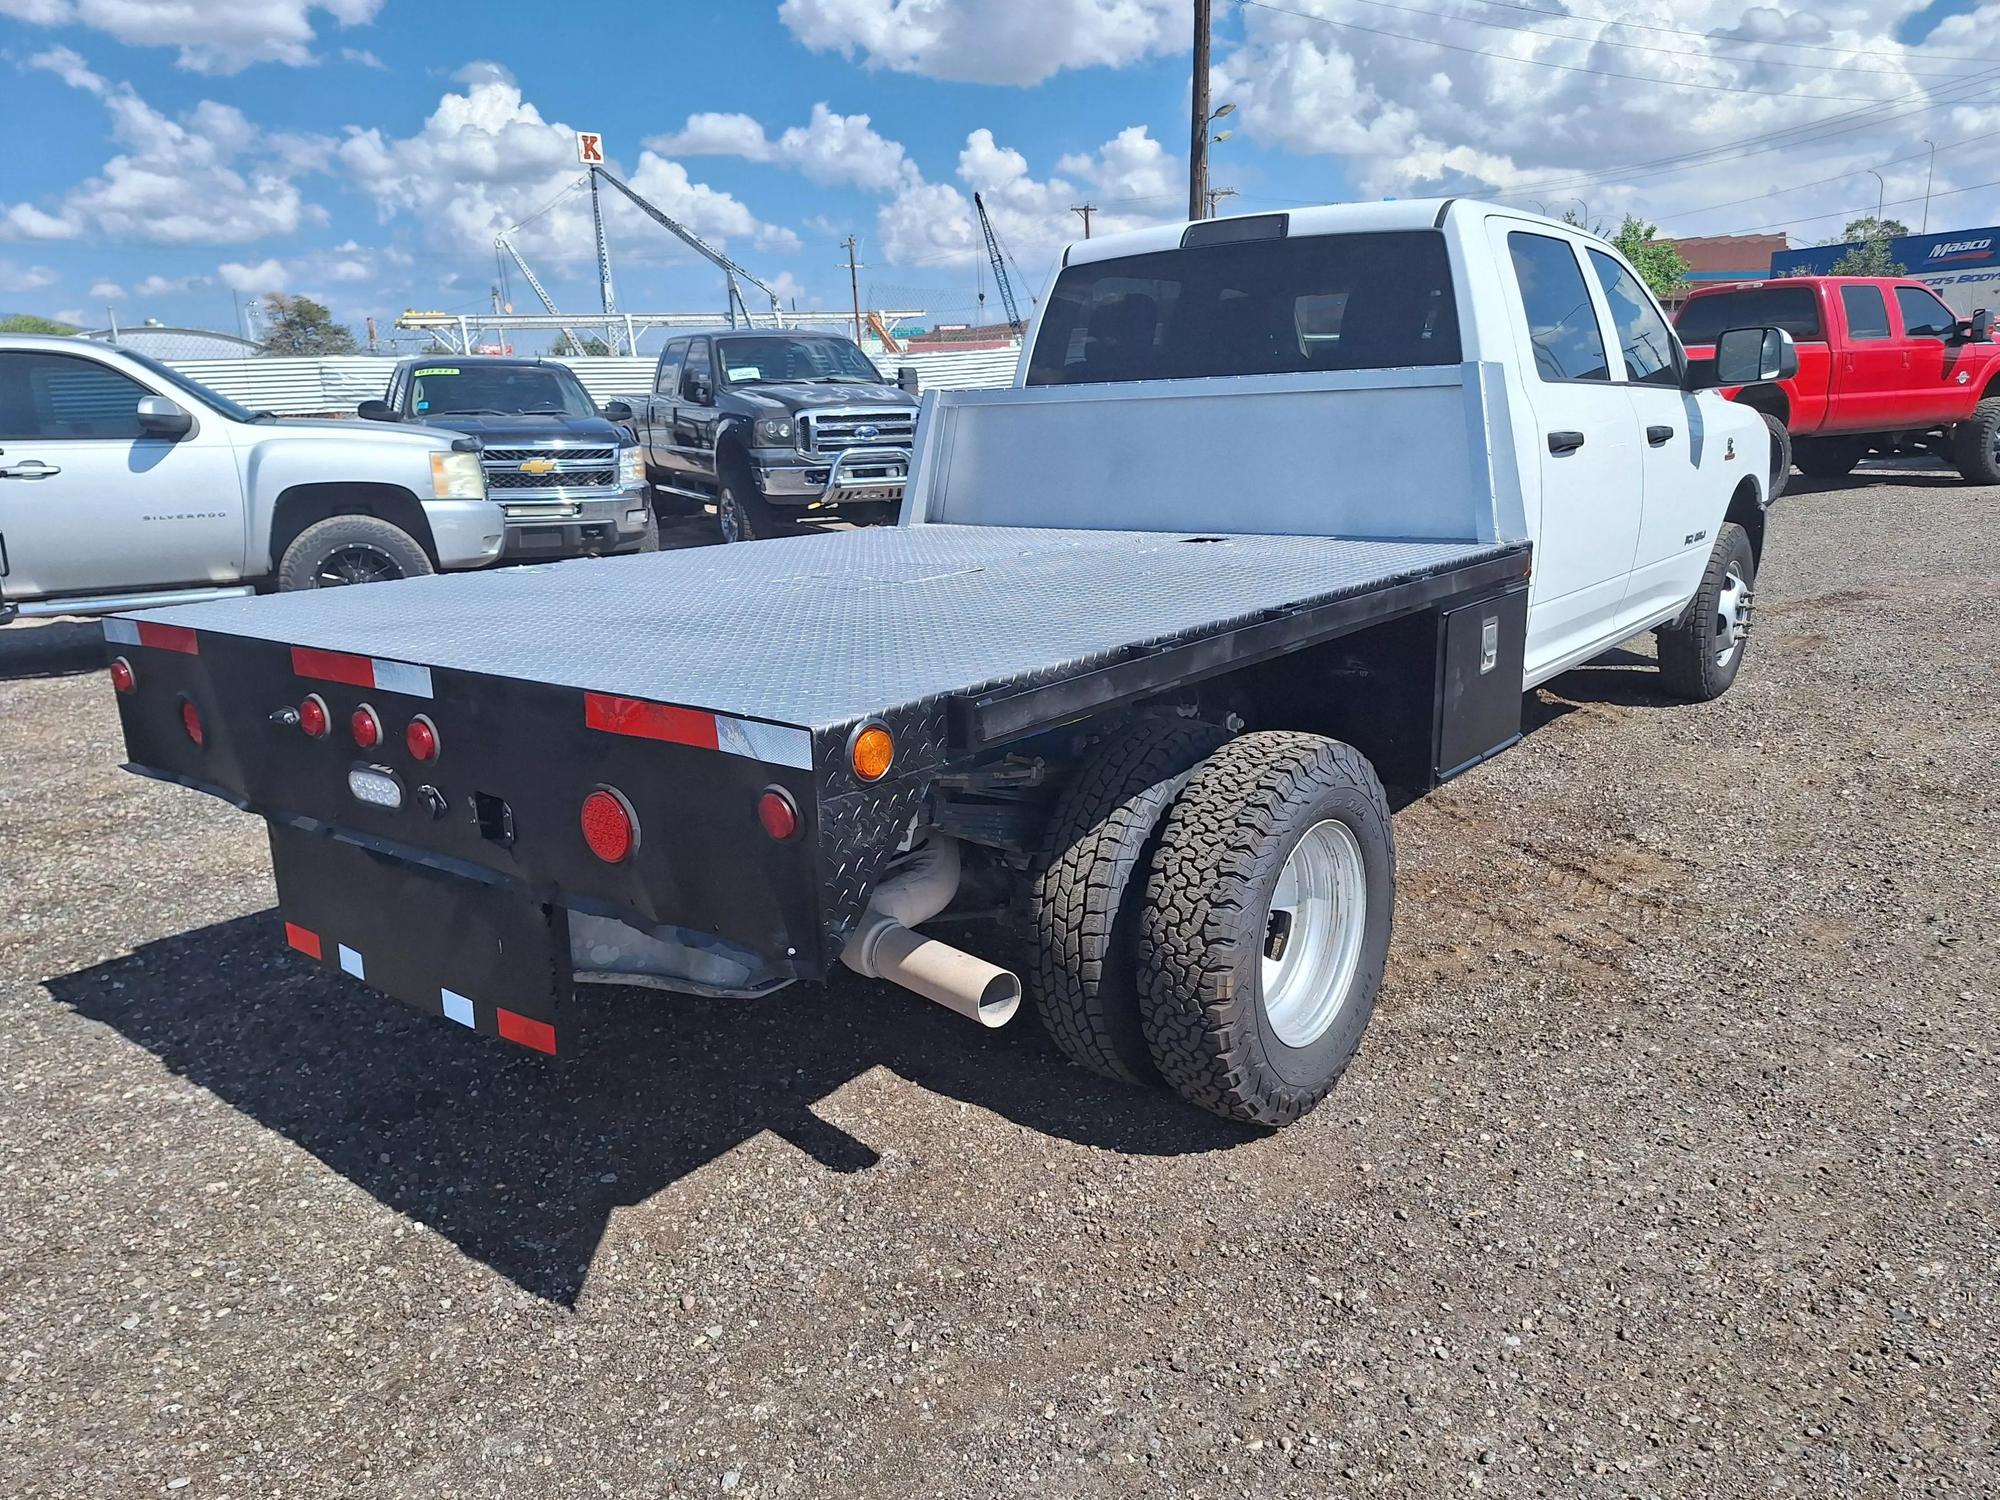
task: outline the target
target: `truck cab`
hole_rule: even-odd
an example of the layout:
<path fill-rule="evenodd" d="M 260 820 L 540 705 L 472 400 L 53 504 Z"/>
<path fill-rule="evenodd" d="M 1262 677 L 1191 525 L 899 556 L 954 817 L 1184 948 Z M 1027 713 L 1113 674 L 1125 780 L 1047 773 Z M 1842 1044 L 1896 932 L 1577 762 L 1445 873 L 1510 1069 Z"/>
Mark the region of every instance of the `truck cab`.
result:
<path fill-rule="evenodd" d="M 507 560 L 611 554 L 653 549 L 657 536 L 638 452 L 628 432 L 601 413 L 569 366 L 550 360 L 480 356 L 429 356 L 400 362 L 392 373 L 384 398 L 361 403 L 357 413 L 366 419 L 441 427 L 477 438 L 489 491 L 505 512 Z"/>
<path fill-rule="evenodd" d="M 1990 341 L 1990 323 L 1982 312 L 1963 320 L 1928 287 L 1912 278 L 1802 276 L 1698 289 L 1679 310 L 1676 327 L 1694 359 L 1710 357 L 1715 339 L 1729 328 L 1764 325 L 1784 327 L 1798 348 L 1799 371 L 1786 381 L 1725 394 L 1772 417 L 1790 436 L 1793 463 L 1810 476 L 1835 477 L 1846 474 L 1866 455 L 1923 454 L 1943 459 L 1975 483 L 2000 483 L 2000 346 Z"/>
<path fill-rule="evenodd" d="M 917 418 L 916 397 L 883 379 L 869 357 L 851 339 L 818 332 L 745 328 L 674 334 L 661 353 L 652 390 L 612 404 L 642 449 L 647 478 L 668 509 L 685 511 L 713 504 L 725 541 L 755 540 L 793 533 L 806 520 L 888 521 L 903 493 Z"/>
<path fill-rule="evenodd" d="M 252 593 L 253 589 L 296 590 L 484 566 L 498 556 L 502 543 L 501 512 L 490 503 L 472 439 L 430 427 L 386 430 L 346 421 L 283 419 L 249 409 L 141 352 L 79 338 L 0 335 L 0 620 L 19 615 L 95 614 L 138 606 Z"/>

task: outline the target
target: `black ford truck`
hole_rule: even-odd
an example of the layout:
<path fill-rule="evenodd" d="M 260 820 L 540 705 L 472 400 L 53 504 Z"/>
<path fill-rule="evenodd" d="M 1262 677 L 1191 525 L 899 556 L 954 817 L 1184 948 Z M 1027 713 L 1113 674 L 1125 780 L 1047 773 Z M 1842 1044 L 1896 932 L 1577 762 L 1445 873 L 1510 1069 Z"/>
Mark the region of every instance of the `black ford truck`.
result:
<path fill-rule="evenodd" d="M 1126 1082 L 1165 1082 L 1202 1109 L 1271 1127 L 1294 1121 L 1327 1095 L 1358 1047 L 1384 974 L 1396 894 L 1389 784 L 1413 796 L 1477 766 L 1521 737 L 1523 690 L 1646 629 L 1659 633 L 1662 686 L 1697 701 L 1725 692 L 1743 664 L 1762 528 L 1765 429 L 1692 375 L 1637 277 L 1602 243 L 1539 216 L 1458 200 L 1351 205 L 1155 228 L 1074 245 L 1039 317 L 1023 389 L 928 394 L 900 524 L 544 570 L 512 570 L 192 605 L 110 619 L 106 631 L 130 766 L 225 798 L 268 819 L 285 941 L 300 954 L 458 1025 L 549 1054 L 578 1045 L 564 1006 L 577 980 L 752 998 L 845 964 L 990 1026 L 1009 1020 L 1026 990 L 1053 1041 L 1078 1065 Z M 1622 353 L 1627 371 L 1658 355 L 1674 384 L 1576 380 L 1562 373 L 1620 349 L 1585 285 L 1585 258 L 1662 332 Z M 1733 384 L 1778 377 L 1790 351 L 1777 329 L 1728 334 L 1711 378 Z M 1004 968 L 978 925 L 928 923 L 999 908 L 1017 921 L 1026 963 Z M 1666 457 L 1642 481 L 1638 464 L 1649 427 Z M 1565 467 L 1582 444 L 1607 467 Z"/>
<path fill-rule="evenodd" d="M 664 514 L 713 504 L 726 542 L 792 535 L 806 519 L 877 523 L 893 519 L 906 479 L 917 418 L 916 397 L 884 380 L 866 354 L 848 338 L 800 330 L 719 330 L 673 336 L 661 352 L 652 391 L 608 404 L 607 409 L 631 430 Z"/>
<path fill-rule="evenodd" d="M 528 358 L 449 355 L 404 360 L 394 368 L 384 398 L 361 402 L 356 413 L 366 420 L 412 423 L 462 432 L 479 439 L 489 496 L 503 507 L 506 523 L 504 560 L 604 555 L 656 549 L 657 533 L 639 456 L 629 432 L 599 411 L 572 370 L 559 362 Z"/>

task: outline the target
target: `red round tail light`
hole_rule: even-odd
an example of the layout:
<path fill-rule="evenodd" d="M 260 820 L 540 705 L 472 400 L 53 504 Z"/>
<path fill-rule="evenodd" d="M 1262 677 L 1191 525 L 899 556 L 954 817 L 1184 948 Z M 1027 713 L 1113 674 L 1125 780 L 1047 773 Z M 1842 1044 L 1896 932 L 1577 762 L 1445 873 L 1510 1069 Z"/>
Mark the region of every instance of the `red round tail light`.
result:
<path fill-rule="evenodd" d="M 760 795 L 757 805 L 757 813 L 760 824 L 770 838 L 784 842 L 794 836 L 798 829 L 797 809 L 789 795 L 779 788 L 768 788 Z"/>
<path fill-rule="evenodd" d="M 123 656 L 112 660 L 109 669 L 109 676 L 116 692 L 123 694 L 130 694 L 136 688 L 136 675 L 130 663 Z"/>
<path fill-rule="evenodd" d="M 205 746 L 204 729 L 199 711 L 192 699 L 182 698 L 180 705 L 180 715 L 183 727 L 189 739 L 198 747 Z"/>
<path fill-rule="evenodd" d="M 353 711 L 350 720 L 350 727 L 354 744 L 363 749 L 373 748 L 382 742 L 382 730 L 380 720 L 373 709 L 364 704 Z"/>
<path fill-rule="evenodd" d="M 298 727 L 309 737 L 317 739 L 324 738 L 330 730 L 330 716 L 325 703 L 316 693 L 308 696 L 300 703 L 298 710 Z"/>
<path fill-rule="evenodd" d="M 439 738 L 434 724 L 425 716 L 419 715 L 408 724 L 405 734 L 406 747 L 413 758 L 421 762 L 435 761 L 439 751 Z"/>
<path fill-rule="evenodd" d="M 588 794 L 581 806 L 581 825 L 584 838 L 592 853 L 606 863 L 616 864 L 624 862 L 638 845 L 638 827 L 635 815 L 623 795 L 611 789 L 599 788 Z"/>

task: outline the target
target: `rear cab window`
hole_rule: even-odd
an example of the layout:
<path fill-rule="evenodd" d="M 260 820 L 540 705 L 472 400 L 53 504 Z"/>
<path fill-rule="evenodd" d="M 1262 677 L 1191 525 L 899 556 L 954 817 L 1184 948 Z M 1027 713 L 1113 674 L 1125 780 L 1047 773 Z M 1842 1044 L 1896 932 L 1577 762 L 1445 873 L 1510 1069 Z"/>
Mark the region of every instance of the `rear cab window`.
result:
<path fill-rule="evenodd" d="M 1813 290 L 1805 285 L 1749 288 L 1692 297 L 1681 310 L 1675 324 L 1680 337 L 1685 344 L 1710 345 L 1729 329 L 1741 327 L 1777 327 L 1791 334 L 1796 343 L 1824 341 L 1819 301 Z"/>
<path fill-rule="evenodd" d="M 1574 250 L 1566 239 L 1517 230 L 1506 237 L 1531 341 L 1537 374 L 1545 381 L 1609 382 L 1611 376 L 1604 342 L 1595 307 Z"/>
<path fill-rule="evenodd" d="M 1849 338 L 1853 340 L 1889 339 L 1890 331 L 1886 303 L 1880 288 L 1870 285 L 1849 285 L 1840 287 L 1840 295 Z"/>
<path fill-rule="evenodd" d="M 1448 255 L 1441 233 L 1419 230 L 1257 239 L 1155 252 L 1074 265 L 1060 273 L 1041 321 L 1027 375 L 1028 386 L 1451 365 L 1461 360 L 1459 329 Z"/>

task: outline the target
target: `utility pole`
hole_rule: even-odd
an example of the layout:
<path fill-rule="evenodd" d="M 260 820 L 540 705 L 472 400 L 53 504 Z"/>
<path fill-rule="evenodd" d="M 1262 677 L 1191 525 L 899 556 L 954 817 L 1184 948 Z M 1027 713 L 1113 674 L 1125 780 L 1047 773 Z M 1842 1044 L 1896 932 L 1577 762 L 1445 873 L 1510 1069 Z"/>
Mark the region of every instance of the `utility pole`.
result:
<path fill-rule="evenodd" d="M 1091 215 L 1096 211 L 1096 206 L 1089 203 L 1072 206 L 1071 211 L 1081 216 L 1083 224 L 1084 239 L 1091 239 Z"/>
<path fill-rule="evenodd" d="M 1923 207 L 1922 223 L 1919 233 L 1927 233 L 1928 211 L 1934 174 L 1936 144 L 1927 138 L 1922 138 L 1925 144 L 1930 147 L 1929 163 L 1927 167 L 1926 190 Z"/>
<path fill-rule="evenodd" d="M 1218 203 L 1221 199 L 1238 195 L 1235 189 L 1221 188 L 1223 189 L 1210 189 L 1205 192 L 1208 218 L 1215 217 Z"/>
<path fill-rule="evenodd" d="M 1873 169 L 1865 169 L 1868 174 L 1876 177 L 1878 184 L 1878 206 L 1875 218 L 1879 233 L 1884 207 L 1884 199 L 1886 188 L 1884 180 L 1881 174 Z"/>
<path fill-rule="evenodd" d="M 859 345 L 861 338 L 861 319 L 858 289 L 858 270 L 860 266 L 855 257 L 857 245 L 855 236 L 850 234 L 844 243 L 848 254 L 847 266 L 849 270 L 853 312 L 854 340 Z"/>
<path fill-rule="evenodd" d="M 367 350 L 371 355 L 379 352 L 376 322 L 374 315 L 368 315 L 365 320 Z"/>
<path fill-rule="evenodd" d="M 1194 0 L 1194 17 L 1189 218 L 1198 219 L 1204 217 L 1210 120 L 1208 74 L 1209 70 L 1211 16 L 1211 0 Z"/>

